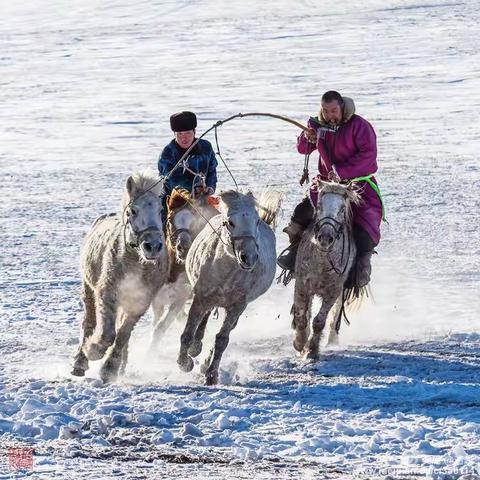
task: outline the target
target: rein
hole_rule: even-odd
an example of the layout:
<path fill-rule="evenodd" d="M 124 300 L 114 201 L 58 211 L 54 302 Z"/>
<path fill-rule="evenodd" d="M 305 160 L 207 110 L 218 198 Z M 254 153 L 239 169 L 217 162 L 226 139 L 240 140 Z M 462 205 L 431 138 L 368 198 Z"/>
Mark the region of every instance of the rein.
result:
<path fill-rule="evenodd" d="M 326 256 L 331 268 L 331 269 L 326 272 L 335 271 L 336 275 L 342 276 L 345 274 L 347 267 L 351 251 L 351 242 L 348 242 L 348 252 L 345 263 L 342 270 L 341 264 L 342 265 L 344 261 L 346 234 L 345 227 L 342 226 L 342 231 L 336 236 L 335 243 L 341 236 L 342 240 L 342 250 L 340 262 L 340 268 L 336 267 L 328 254 L 328 250 Z"/>
<path fill-rule="evenodd" d="M 236 187 L 238 190 L 238 185 L 227 165 L 220 153 L 218 145 L 217 128 L 228 122 L 237 118 L 241 118 L 249 116 L 265 116 L 278 119 L 294 125 L 303 130 L 308 130 L 308 127 L 286 116 L 261 112 L 250 112 L 246 113 L 239 113 L 227 118 L 223 120 L 219 120 L 197 138 L 194 141 L 190 147 L 185 152 L 166 176 L 161 177 L 161 178 L 146 190 L 142 193 L 146 193 L 152 189 L 161 182 L 165 183 L 178 168 L 185 163 L 184 161 L 198 142 L 208 133 L 212 130 L 215 130 L 215 135 L 218 153 L 227 170 L 232 177 Z M 124 208 L 126 209 L 131 203 L 131 202 Z"/>

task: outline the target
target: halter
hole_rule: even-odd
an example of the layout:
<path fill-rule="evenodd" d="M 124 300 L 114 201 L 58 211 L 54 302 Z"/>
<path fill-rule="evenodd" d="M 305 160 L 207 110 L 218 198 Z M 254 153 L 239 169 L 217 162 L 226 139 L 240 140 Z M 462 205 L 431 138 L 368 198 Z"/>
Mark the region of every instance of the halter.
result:
<path fill-rule="evenodd" d="M 317 225 L 320 230 L 323 226 L 327 225 L 331 226 L 335 233 L 335 240 L 336 240 L 342 235 L 343 231 L 344 223 L 340 222 L 334 218 L 329 216 L 326 216 L 321 218 Z"/>
<path fill-rule="evenodd" d="M 129 242 L 124 242 L 130 247 L 135 248 L 139 248 L 141 238 L 145 236 L 145 234 L 149 233 L 150 232 L 160 232 L 159 228 L 155 226 L 148 227 L 145 229 L 137 231 L 134 229 L 132 224 L 130 220 L 128 220 L 128 224 L 129 224 L 133 234 L 133 240 Z"/>
<path fill-rule="evenodd" d="M 173 221 L 173 217 L 178 213 L 183 210 L 187 208 L 191 205 L 187 199 L 185 203 L 182 207 L 180 207 L 173 212 L 172 210 L 172 215 L 169 214 L 167 217 L 167 230 L 169 233 L 168 237 L 171 244 L 176 240 L 181 233 L 187 233 L 191 234 L 191 230 L 187 228 L 176 228 Z"/>
<path fill-rule="evenodd" d="M 329 216 L 325 216 L 320 219 L 318 223 L 318 230 L 322 228 L 325 224 L 331 226 L 335 233 L 335 238 L 330 248 L 323 250 L 326 254 L 326 257 L 329 263 L 331 268 L 329 271 L 335 271 L 336 274 L 342 276 L 345 274 L 348 264 L 348 260 L 350 256 L 351 248 L 350 241 L 348 244 L 348 254 L 345 263 L 344 262 L 346 227 L 345 222 L 341 222 L 334 218 Z M 329 255 L 331 250 L 340 237 L 342 238 L 342 250 L 340 262 L 340 268 L 337 268 L 333 263 Z M 318 201 L 321 197 L 320 195 Z"/>
<path fill-rule="evenodd" d="M 227 219 L 225 219 L 222 224 L 222 225 L 227 231 L 229 235 L 230 241 L 230 245 L 232 248 L 235 255 L 236 255 L 235 242 L 235 241 L 240 240 L 245 240 L 249 239 L 254 241 L 257 248 L 258 250 L 258 245 L 256 236 L 252 235 L 239 235 L 235 236 L 231 233 Z M 258 227 L 259 223 L 260 223 L 260 219 L 258 219 L 256 226 Z"/>
<path fill-rule="evenodd" d="M 150 226 L 142 230 L 135 230 L 130 216 L 127 217 L 127 221 L 126 224 L 123 220 L 126 211 L 129 206 L 133 204 L 136 200 L 148 192 L 149 190 L 141 191 L 134 199 L 129 201 L 129 202 L 123 211 L 122 218 L 124 242 L 126 246 L 134 249 L 138 249 L 141 242 L 141 238 L 146 234 L 150 232 L 160 232 L 161 230 L 156 226 Z M 126 236 L 126 229 L 128 225 L 131 229 L 133 240 L 127 243 Z"/>

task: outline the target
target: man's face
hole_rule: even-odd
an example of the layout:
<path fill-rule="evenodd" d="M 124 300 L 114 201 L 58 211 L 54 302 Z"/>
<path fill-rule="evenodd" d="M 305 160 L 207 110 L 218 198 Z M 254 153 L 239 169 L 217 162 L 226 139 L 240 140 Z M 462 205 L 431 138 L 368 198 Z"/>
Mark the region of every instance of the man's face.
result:
<path fill-rule="evenodd" d="M 336 99 L 332 101 L 327 103 L 323 101 L 321 105 L 322 107 L 322 111 L 324 119 L 331 125 L 339 125 L 342 120 L 342 107 Z"/>
<path fill-rule="evenodd" d="M 181 148 L 186 149 L 190 147 L 193 142 L 195 135 L 195 130 L 187 130 L 189 131 L 175 132 L 174 131 L 175 139 L 176 141 Z"/>

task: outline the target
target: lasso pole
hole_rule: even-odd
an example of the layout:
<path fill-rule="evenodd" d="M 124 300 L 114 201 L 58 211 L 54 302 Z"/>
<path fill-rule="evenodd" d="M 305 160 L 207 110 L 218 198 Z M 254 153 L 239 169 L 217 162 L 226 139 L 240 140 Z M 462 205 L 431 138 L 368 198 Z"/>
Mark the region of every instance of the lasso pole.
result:
<path fill-rule="evenodd" d="M 166 181 L 178 167 L 179 168 L 183 161 L 199 141 L 203 137 L 212 130 L 236 118 L 240 118 L 250 116 L 266 116 L 279 119 L 285 121 L 294 125 L 303 130 L 308 130 L 308 128 L 302 124 L 286 116 L 268 113 L 258 112 L 250 112 L 246 113 L 239 113 L 227 118 L 223 120 L 218 121 L 197 138 L 181 157 L 176 164 L 164 178 Z"/>

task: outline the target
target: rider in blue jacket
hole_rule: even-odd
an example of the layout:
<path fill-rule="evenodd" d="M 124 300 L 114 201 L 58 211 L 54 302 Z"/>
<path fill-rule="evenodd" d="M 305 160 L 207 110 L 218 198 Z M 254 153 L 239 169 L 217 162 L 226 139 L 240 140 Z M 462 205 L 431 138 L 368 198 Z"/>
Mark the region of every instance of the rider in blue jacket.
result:
<path fill-rule="evenodd" d="M 170 195 L 173 188 L 178 187 L 185 188 L 194 195 L 202 194 L 209 195 L 214 193 L 217 181 L 216 169 L 217 161 L 211 143 L 201 138 L 181 164 L 169 177 L 165 185 L 166 194 Z M 167 176 L 195 140 L 195 135 L 197 124 L 197 118 L 193 112 L 185 111 L 171 115 L 170 120 L 170 125 L 175 137 L 163 150 L 158 162 L 159 175 Z"/>

